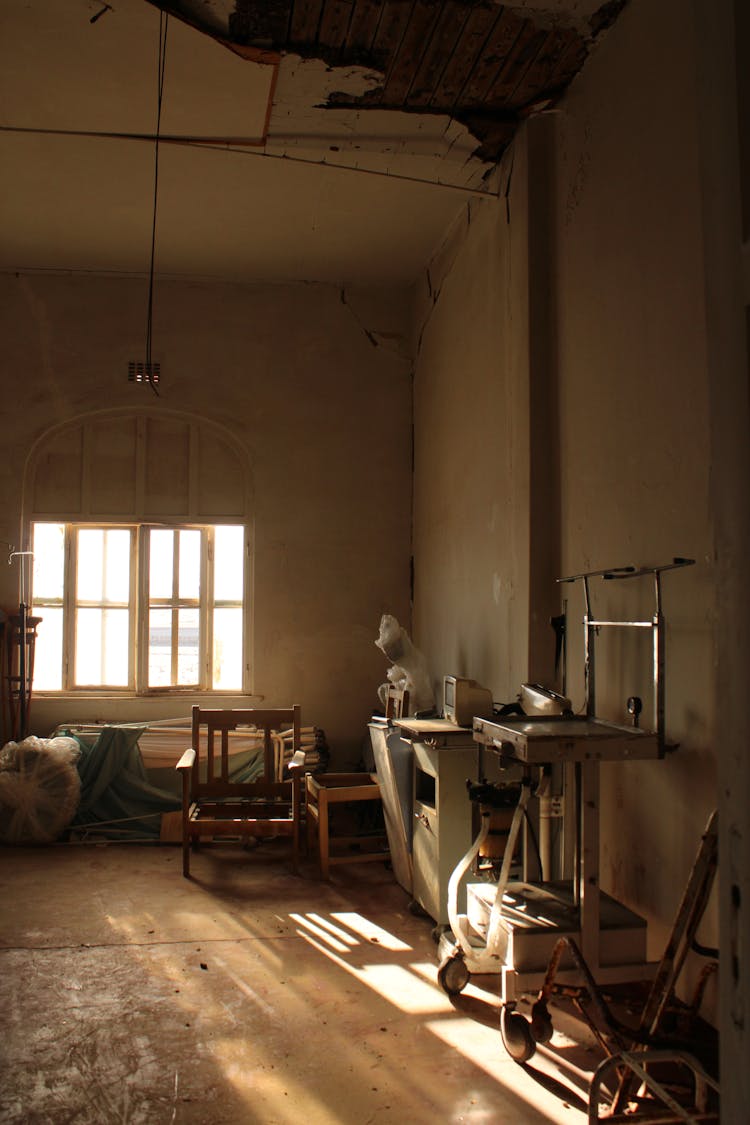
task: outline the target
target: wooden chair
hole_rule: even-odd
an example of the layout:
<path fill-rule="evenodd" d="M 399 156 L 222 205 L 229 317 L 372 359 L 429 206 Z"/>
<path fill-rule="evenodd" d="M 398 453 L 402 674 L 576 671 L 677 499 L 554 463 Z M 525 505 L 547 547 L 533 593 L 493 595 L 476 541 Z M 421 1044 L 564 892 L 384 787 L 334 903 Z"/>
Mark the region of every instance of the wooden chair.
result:
<path fill-rule="evenodd" d="M 296 874 L 299 861 L 302 789 L 305 755 L 301 745 L 300 706 L 283 709 L 203 709 L 195 705 L 192 710 L 192 746 L 185 751 L 176 767 L 182 776 L 182 837 L 183 875 L 189 878 L 191 846 L 199 844 L 201 838 L 291 836 L 293 843 L 293 865 Z M 263 757 L 262 777 L 251 781 L 231 781 L 230 776 L 230 734 L 240 728 L 247 734 L 257 733 L 258 747 Z M 282 774 L 277 768 L 273 732 L 291 730 L 292 753 Z"/>
<path fill-rule="evenodd" d="M 390 720 L 394 719 L 407 717 L 409 709 L 409 691 L 406 689 L 401 689 L 390 685 L 387 692 L 385 711 L 386 718 Z"/>

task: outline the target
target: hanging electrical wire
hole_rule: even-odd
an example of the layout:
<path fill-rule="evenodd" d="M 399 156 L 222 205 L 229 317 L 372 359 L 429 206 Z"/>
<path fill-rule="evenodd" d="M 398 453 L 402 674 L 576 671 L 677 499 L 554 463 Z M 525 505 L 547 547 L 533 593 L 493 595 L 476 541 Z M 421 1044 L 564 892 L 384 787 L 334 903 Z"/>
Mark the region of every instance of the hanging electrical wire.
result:
<path fill-rule="evenodd" d="M 157 114 L 154 147 L 154 180 L 151 245 L 149 275 L 146 340 L 146 367 L 145 372 L 152 390 L 158 395 L 153 373 L 152 357 L 153 299 L 158 197 L 160 130 L 165 74 L 168 24 L 169 16 L 162 11 L 159 20 L 159 40 L 157 66 Z"/>

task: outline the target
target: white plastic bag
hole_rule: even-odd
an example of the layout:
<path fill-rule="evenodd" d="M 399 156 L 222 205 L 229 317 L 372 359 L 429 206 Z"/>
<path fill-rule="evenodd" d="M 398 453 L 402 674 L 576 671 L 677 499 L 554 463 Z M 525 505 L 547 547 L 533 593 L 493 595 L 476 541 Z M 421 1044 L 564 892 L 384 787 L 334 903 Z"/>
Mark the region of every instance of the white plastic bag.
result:
<path fill-rule="evenodd" d="M 0 751 L 0 840 L 13 844 L 35 844 L 53 842 L 72 821 L 80 800 L 80 778 L 75 764 L 80 754 L 78 743 L 68 736 L 46 739 L 30 736 L 19 743 L 9 742 Z"/>
<path fill-rule="evenodd" d="M 381 704 L 385 710 L 389 685 L 409 691 L 409 710 L 411 714 L 418 712 L 431 710 L 434 706 L 434 695 L 425 657 L 412 643 L 407 632 L 392 615 L 385 614 L 381 618 L 379 634 L 375 644 L 393 663 L 386 673 L 388 681 L 379 687 L 378 694 Z"/>

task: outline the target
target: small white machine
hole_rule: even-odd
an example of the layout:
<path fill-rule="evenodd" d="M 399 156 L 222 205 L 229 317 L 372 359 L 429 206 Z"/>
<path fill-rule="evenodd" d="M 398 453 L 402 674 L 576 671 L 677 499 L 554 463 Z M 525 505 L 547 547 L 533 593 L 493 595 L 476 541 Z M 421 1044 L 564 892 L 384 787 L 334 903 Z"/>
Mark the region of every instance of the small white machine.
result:
<path fill-rule="evenodd" d="M 523 683 L 521 687 L 519 701 L 525 714 L 538 715 L 572 715 L 572 708 L 570 699 L 538 683 Z"/>
<path fill-rule="evenodd" d="M 443 713 L 446 719 L 462 727 L 471 727 L 474 717 L 489 719 L 493 714 L 493 700 L 491 691 L 479 685 L 475 680 L 448 675 L 443 679 Z"/>

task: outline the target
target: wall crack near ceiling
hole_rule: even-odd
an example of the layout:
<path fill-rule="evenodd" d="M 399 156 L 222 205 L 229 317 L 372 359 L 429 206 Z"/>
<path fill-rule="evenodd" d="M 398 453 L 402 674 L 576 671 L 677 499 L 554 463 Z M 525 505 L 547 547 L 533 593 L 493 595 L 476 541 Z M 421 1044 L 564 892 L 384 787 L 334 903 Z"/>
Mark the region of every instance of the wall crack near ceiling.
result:
<path fill-rule="evenodd" d="M 374 334 L 363 324 L 361 320 L 352 308 L 347 298 L 346 291 L 343 287 L 340 292 L 341 303 L 348 309 L 355 321 L 367 338 L 373 347 L 378 347 L 379 343 Z"/>
<path fill-rule="evenodd" d="M 341 287 L 339 291 L 341 305 L 345 307 L 359 328 L 373 347 L 382 349 L 401 358 L 411 358 L 408 347 L 406 347 L 403 335 L 397 332 L 374 329 L 367 326 L 363 318 L 355 309 L 345 287 Z"/>

